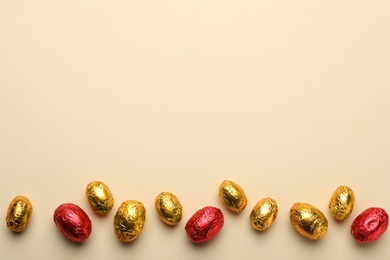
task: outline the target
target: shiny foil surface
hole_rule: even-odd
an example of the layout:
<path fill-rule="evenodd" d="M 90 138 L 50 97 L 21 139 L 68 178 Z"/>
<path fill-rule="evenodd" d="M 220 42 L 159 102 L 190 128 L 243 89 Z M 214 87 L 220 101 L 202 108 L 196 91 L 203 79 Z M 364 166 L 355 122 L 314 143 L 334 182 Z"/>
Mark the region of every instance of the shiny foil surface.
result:
<path fill-rule="evenodd" d="M 275 220 L 277 216 L 278 211 L 278 207 L 276 202 L 274 199 L 267 197 L 268 198 L 264 198 L 257 202 L 257 203 L 254 207 L 250 215 L 250 222 L 252 226 L 254 229 L 262 231 L 268 229 L 272 225 Z"/>
<path fill-rule="evenodd" d="M 225 206 L 230 210 L 236 213 L 239 213 L 243 211 L 247 205 L 247 198 L 242 188 L 236 183 L 232 181 L 226 180 L 220 184 L 219 189 L 219 195 L 220 199 Z"/>
<path fill-rule="evenodd" d="M 155 202 L 155 207 L 158 214 L 158 215 L 163 222 L 169 225 L 175 225 L 179 223 L 181 221 L 183 208 L 180 202 L 176 196 L 170 192 L 162 192 L 156 197 Z"/>
<path fill-rule="evenodd" d="M 145 223 L 146 215 L 146 211 L 143 204 L 141 202 L 133 200 L 128 200 L 123 202 L 118 209 L 114 218 L 114 229 L 115 233 L 119 239 L 123 242 L 130 242 L 134 240 L 139 237 L 142 232 Z"/>
<path fill-rule="evenodd" d="M 57 227 L 65 237 L 75 242 L 83 242 L 88 239 L 91 233 L 92 229 L 92 224 L 87 214 L 78 206 L 74 204 L 70 203 L 65 203 L 56 208 L 54 215 L 54 221 Z"/>
<path fill-rule="evenodd" d="M 349 217 L 353 210 L 355 201 L 355 197 L 354 193 L 350 187 L 346 186 L 339 186 L 334 192 L 329 204 L 329 207 L 331 215 L 337 220 L 343 220 Z"/>
<path fill-rule="evenodd" d="M 328 222 L 324 214 L 320 210 L 313 206 L 309 204 L 305 203 L 295 203 L 290 210 L 290 221 L 293 227 L 302 235 L 307 238 L 314 240 L 320 239 L 326 235 L 328 228 Z"/>
<path fill-rule="evenodd" d="M 95 212 L 101 215 L 105 215 L 110 212 L 113 207 L 114 203 L 114 200 L 111 192 L 107 185 L 100 181 L 96 181 L 89 183 L 86 188 L 86 196 L 88 200 L 89 203 Z"/>
<path fill-rule="evenodd" d="M 7 227 L 14 232 L 20 232 L 24 230 L 27 226 L 30 220 L 33 210 L 32 204 L 31 203 L 27 197 L 23 196 L 16 196 L 11 202 L 9 205 L 7 212 L 6 221 Z"/>
<path fill-rule="evenodd" d="M 364 210 L 360 215 L 356 217 L 351 226 L 351 233 L 353 237 L 357 242 L 362 243 L 367 243 L 372 242 L 380 238 L 387 229 L 389 221 L 389 217 L 385 210 L 381 208 L 374 207 Z"/>
<path fill-rule="evenodd" d="M 222 228 L 224 224 L 224 218 L 223 214 L 221 210 L 215 207 L 207 206 L 197 211 L 188 221 L 185 227 L 186 233 L 190 240 L 195 243 L 203 243 L 207 242 L 216 236 Z"/>

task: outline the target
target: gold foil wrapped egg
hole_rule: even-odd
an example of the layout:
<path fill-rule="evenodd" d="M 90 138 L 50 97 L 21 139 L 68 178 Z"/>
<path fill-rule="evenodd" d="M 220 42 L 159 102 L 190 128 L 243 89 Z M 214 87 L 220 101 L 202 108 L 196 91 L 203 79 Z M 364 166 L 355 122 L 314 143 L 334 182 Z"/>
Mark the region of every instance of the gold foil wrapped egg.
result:
<path fill-rule="evenodd" d="M 24 230 L 27 226 L 30 220 L 32 214 L 33 208 L 31 203 L 27 197 L 23 196 L 16 196 L 11 202 L 9 205 L 7 213 L 6 220 L 7 227 L 13 231 L 14 232 L 20 232 Z"/>
<path fill-rule="evenodd" d="M 244 192 L 240 186 L 234 182 L 233 181 L 225 180 L 220 184 L 219 189 L 219 196 L 223 204 L 230 210 L 236 213 L 239 213 L 243 211 L 247 205 L 247 198 Z"/>
<path fill-rule="evenodd" d="M 324 214 L 320 210 L 313 206 L 309 204 L 305 203 L 295 203 L 290 210 L 290 221 L 294 228 L 302 235 L 307 238 L 314 240 L 320 239 L 326 235 L 328 228 L 328 222 Z"/>
<path fill-rule="evenodd" d="M 86 188 L 86 196 L 88 200 L 89 203 L 95 212 L 101 215 L 105 215 L 110 212 L 113 207 L 114 203 L 114 200 L 111 192 L 107 185 L 100 181 L 96 181 L 89 183 Z"/>
<path fill-rule="evenodd" d="M 169 225 L 175 225 L 179 223 L 181 221 L 182 217 L 182 211 L 183 209 L 181 204 L 177 197 L 173 194 L 169 192 L 162 192 L 156 197 L 155 202 L 155 207 L 158 214 L 158 215 L 163 222 Z"/>
<path fill-rule="evenodd" d="M 144 206 L 141 202 L 134 200 L 128 200 L 123 202 L 118 209 L 114 218 L 114 230 L 118 238 L 123 242 L 130 242 L 134 240 L 139 237 L 142 232 L 145 223 L 146 215 L 146 211 Z"/>
<path fill-rule="evenodd" d="M 278 207 L 276 202 L 274 199 L 267 197 L 268 198 L 264 198 L 257 202 L 257 203 L 254 207 L 250 215 L 250 220 L 251 224 L 254 229 L 262 231 L 267 229 L 272 225 L 275 220 L 277 216 L 278 211 Z"/>
<path fill-rule="evenodd" d="M 332 216 L 337 220 L 343 220 L 349 217 L 352 212 L 354 207 L 355 197 L 354 193 L 350 187 L 346 186 L 339 186 L 334 192 L 329 204 L 329 208 Z"/>

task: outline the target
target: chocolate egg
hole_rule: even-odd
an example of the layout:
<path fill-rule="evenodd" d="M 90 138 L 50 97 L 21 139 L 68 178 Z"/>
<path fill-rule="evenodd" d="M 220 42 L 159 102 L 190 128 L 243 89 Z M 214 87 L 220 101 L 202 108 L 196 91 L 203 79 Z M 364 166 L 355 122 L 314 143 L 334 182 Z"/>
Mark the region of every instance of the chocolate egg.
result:
<path fill-rule="evenodd" d="M 204 243 L 209 241 L 217 235 L 222 228 L 224 224 L 224 218 L 223 214 L 221 210 L 215 207 L 211 206 L 207 206 L 195 212 L 193 216 L 189 219 L 185 227 L 187 235 L 192 242 L 197 243 Z"/>
<path fill-rule="evenodd" d="M 320 210 L 313 206 L 309 204 L 305 203 L 295 203 L 290 210 L 290 221 L 293 227 L 302 235 L 307 238 L 314 240 L 320 239 L 326 235 L 328 228 L 328 222 L 324 214 Z"/>
<path fill-rule="evenodd" d="M 240 186 L 234 182 L 233 181 L 225 180 L 220 184 L 219 189 L 219 195 L 220 199 L 225 206 L 230 210 L 236 213 L 238 213 L 242 212 L 245 208 L 247 204 L 247 198 L 244 192 Z"/>
<path fill-rule="evenodd" d="M 277 216 L 278 211 L 278 207 L 276 201 L 271 198 L 267 197 L 268 198 L 264 198 L 257 202 L 257 203 L 254 207 L 250 215 L 250 220 L 251 224 L 254 229 L 262 231 L 268 229 L 273 223 Z"/>
<path fill-rule="evenodd" d="M 354 193 L 351 188 L 350 188 L 346 186 L 339 186 L 334 192 L 329 204 L 329 208 L 332 216 L 336 219 L 339 220 L 343 220 L 349 217 L 352 212 L 354 207 L 355 197 Z"/>
<path fill-rule="evenodd" d="M 141 202 L 134 200 L 128 200 L 123 202 L 118 209 L 114 218 L 114 230 L 118 238 L 123 242 L 130 242 L 134 240 L 139 237 L 142 232 L 145 223 L 146 215 L 146 211 L 143 204 Z"/>
<path fill-rule="evenodd" d="M 78 206 L 74 204 L 70 203 L 64 203 L 57 208 L 54 213 L 54 221 L 57 227 L 64 236 L 71 240 L 75 242 L 83 242 L 88 239 L 91 233 L 92 229 L 92 224 L 87 214 Z"/>
<path fill-rule="evenodd" d="M 89 183 L 86 188 L 86 196 L 88 200 L 89 203 L 95 212 L 102 215 L 105 215 L 110 212 L 113 207 L 114 204 L 114 200 L 111 192 L 107 185 L 100 181 L 96 181 Z"/>
<path fill-rule="evenodd" d="M 177 197 L 173 194 L 169 192 L 162 192 L 156 197 L 155 202 L 155 207 L 158 214 L 158 215 L 163 222 L 169 225 L 175 225 L 179 223 L 181 221 L 182 217 L 182 206 Z"/>
<path fill-rule="evenodd" d="M 373 207 L 365 210 L 360 215 L 356 217 L 351 226 L 351 233 L 355 240 L 360 243 L 367 243 L 372 242 L 380 238 L 387 229 L 389 221 L 389 217 L 385 210 L 381 208 Z"/>
<path fill-rule="evenodd" d="M 33 208 L 31 203 L 27 197 L 23 196 L 16 196 L 11 202 L 9 205 L 6 218 L 7 227 L 13 231 L 14 232 L 20 232 L 24 230 L 27 226 L 30 220 L 32 214 Z"/>

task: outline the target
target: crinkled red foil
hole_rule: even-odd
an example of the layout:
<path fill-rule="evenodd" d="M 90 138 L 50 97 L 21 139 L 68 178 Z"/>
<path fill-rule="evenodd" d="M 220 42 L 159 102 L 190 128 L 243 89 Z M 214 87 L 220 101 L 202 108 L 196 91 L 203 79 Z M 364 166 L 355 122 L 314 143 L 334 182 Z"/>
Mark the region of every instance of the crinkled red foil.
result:
<path fill-rule="evenodd" d="M 222 228 L 224 224 L 224 218 L 223 214 L 221 210 L 215 207 L 207 206 L 197 211 L 188 221 L 185 227 L 185 229 L 190 240 L 195 243 L 203 243 L 207 242 L 217 235 Z"/>
<path fill-rule="evenodd" d="M 367 209 L 360 214 L 353 222 L 351 227 L 351 231 L 352 235 L 357 242 L 362 243 L 367 243 L 372 242 L 376 240 L 387 230 L 388 226 L 389 219 L 388 215 L 384 209 L 372 207 Z"/>
<path fill-rule="evenodd" d="M 90 220 L 88 216 L 81 208 L 74 204 L 70 203 L 66 203 L 61 205 L 55 210 L 54 215 L 54 221 L 56 225 L 63 235 L 69 239 L 75 242 L 83 242 L 90 236 L 92 229 L 92 225 Z"/>

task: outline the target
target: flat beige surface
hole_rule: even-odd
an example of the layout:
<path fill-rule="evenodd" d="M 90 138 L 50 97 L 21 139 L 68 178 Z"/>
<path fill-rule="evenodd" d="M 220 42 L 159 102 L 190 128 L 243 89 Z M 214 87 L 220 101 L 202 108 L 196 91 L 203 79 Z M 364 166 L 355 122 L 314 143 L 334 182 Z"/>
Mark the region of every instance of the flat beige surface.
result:
<path fill-rule="evenodd" d="M 23 234 L 15 235 L 6 228 L 5 221 L 0 224 L 0 259 L 354 259 L 390 259 L 390 233 L 385 233 L 381 239 L 367 246 L 359 246 L 350 236 L 350 224 L 359 213 L 370 206 L 378 206 L 390 211 L 389 181 L 390 157 L 390 1 L 72 1 L 2 1 L 0 5 L 0 181 L 1 185 L 0 212 L 5 220 L 7 206 L 15 195 L 29 196 L 34 206 L 32 221 Z M 55 208 L 63 202 L 72 202 L 83 207 L 93 221 L 93 232 L 88 241 L 77 246 L 65 239 L 55 227 L 52 217 Z M 225 215 L 225 226 L 214 240 L 202 246 L 194 246 L 186 237 L 183 226 L 193 213 L 206 205 L 220 206 Z M 329 232 L 323 240 L 314 242 L 303 239 L 289 224 L 289 208 L 297 201 L 310 203 L 322 210 L 329 219 Z M 146 226 L 140 238 L 131 244 L 123 244 L 115 236 L 112 226 L 114 214 L 121 202 L 128 199 L 142 200 L 147 210 Z M 111 189 L 115 198 L 115 209 L 104 219 L 93 214 L 84 195 L 85 186 L 92 180 L 103 180 Z M 154 198 L 160 191 L 170 191 L 176 194 L 184 206 L 183 220 L 177 227 L 169 228 L 158 219 L 154 209 Z M 232 179 L 242 186 L 249 199 L 248 208 L 240 215 L 232 215 L 221 205 L 216 191 L 223 179 Z M 356 195 L 356 207 L 351 217 L 342 223 L 333 222 L 327 208 L 332 193 L 340 184 L 352 187 Z M 272 197 L 279 203 L 279 215 L 271 229 L 263 233 L 255 232 L 249 224 L 250 211 L 257 201 L 266 196 Z"/>

